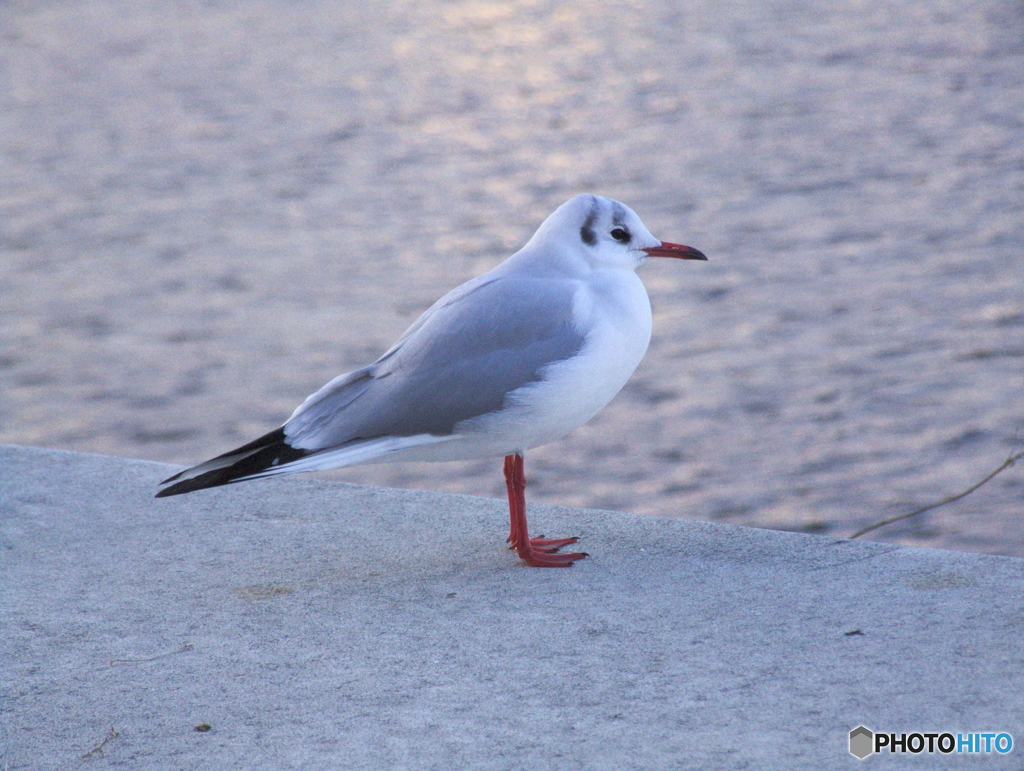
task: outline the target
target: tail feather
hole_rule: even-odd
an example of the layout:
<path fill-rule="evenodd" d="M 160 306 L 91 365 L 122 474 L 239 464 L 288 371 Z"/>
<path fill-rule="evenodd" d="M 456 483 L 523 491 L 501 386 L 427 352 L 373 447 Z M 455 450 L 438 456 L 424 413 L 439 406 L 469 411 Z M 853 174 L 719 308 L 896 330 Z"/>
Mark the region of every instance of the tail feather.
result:
<path fill-rule="evenodd" d="M 160 483 L 165 484 L 179 480 L 174 484 L 158 492 L 155 497 L 165 497 L 242 481 L 277 466 L 283 466 L 308 455 L 311 451 L 294 448 L 286 442 L 283 426 L 243 446 L 172 476 Z"/>

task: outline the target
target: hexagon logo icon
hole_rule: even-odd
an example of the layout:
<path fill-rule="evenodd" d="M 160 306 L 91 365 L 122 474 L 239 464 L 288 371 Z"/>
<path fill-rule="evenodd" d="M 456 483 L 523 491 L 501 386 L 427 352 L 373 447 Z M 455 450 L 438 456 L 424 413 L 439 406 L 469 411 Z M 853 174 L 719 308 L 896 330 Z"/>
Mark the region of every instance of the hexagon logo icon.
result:
<path fill-rule="evenodd" d="M 865 726 L 861 725 L 849 731 L 849 752 L 860 760 L 864 760 L 874 751 L 873 744 L 873 732 Z"/>

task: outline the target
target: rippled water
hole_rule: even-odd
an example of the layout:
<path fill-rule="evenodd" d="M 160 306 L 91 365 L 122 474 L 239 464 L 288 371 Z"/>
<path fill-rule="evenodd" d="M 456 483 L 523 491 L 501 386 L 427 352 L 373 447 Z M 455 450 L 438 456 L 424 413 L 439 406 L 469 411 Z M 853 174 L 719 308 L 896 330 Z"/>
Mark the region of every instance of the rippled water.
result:
<path fill-rule="evenodd" d="M 624 392 L 591 424 L 527 457 L 532 501 L 610 508 L 838 535 L 963 490 L 1024 445 L 1024 43 L 1024 11 L 1014 2 L 840 3 L 711 3 L 483 2 L 347 4 L 274 2 L 176 10 L 172 5 L 98 2 L 9 8 L 5 14 L 0 256 L 0 440 L 192 464 L 277 426 L 303 397 L 336 373 L 372 361 L 436 296 L 515 251 L 554 207 L 580 190 L 609 195 L 633 206 L 656 235 L 705 250 L 708 264 L 657 263 L 641 269 L 655 308 L 655 336 L 646 360 Z M 1018 465 L 962 501 L 873 534 L 882 540 L 1024 556 L 1024 478 Z M 501 496 L 500 461 L 461 464 L 374 466 L 334 472 L 335 479 Z"/>

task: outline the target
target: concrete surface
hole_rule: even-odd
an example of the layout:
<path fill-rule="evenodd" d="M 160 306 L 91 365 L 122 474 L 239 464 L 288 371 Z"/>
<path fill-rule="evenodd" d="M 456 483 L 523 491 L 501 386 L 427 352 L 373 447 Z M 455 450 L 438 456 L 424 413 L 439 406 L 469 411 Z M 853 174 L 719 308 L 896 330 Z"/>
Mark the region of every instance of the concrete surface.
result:
<path fill-rule="evenodd" d="M 172 467 L 152 462 L 5 445 L 0 446 L 2 528 L 3 768 L 14 769 L 624 769 L 1021 768 L 1021 750 L 987 758 L 872 756 L 862 765 L 846 752 L 847 732 L 862 723 L 877 731 L 1005 731 L 1024 742 L 1022 664 L 1024 564 L 1020 559 L 912 548 L 621 513 L 542 506 L 531 509 L 534 532 L 580 535 L 591 557 L 569 570 L 526 569 L 503 546 L 507 516 L 500 500 L 296 479 L 245 484 L 159 501 L 151 496 Z"/>
<path fill-rule="evenodd" d="M 518 249 L 551 210 L 576 192 L 591 191 L 623 200 L 662 238 L 698 246 L 711 257 L 705 265 L 649 264 L 641 271 L 656 310 L 651 351 L 624 393 L 586 427 L 529 457 L 534 501 L 840 535 L 964 490 L 997 466 L 1024 438 L 1024 9 L 1019 0 L 450 0 L 181 2 L 13 0 L 0 6 L 0 441 L 193 465 L 278 427 L 303 398 L 338 373 L 371 362 L 436 297 Z M 870 535 L 883 541 L 1024 557 L 1024 475 L 1015 470 L 961 502 Z M 367 466 L 338 471 L 340 481 L 499 496 L 502 482 L 489 463 L 464 463 L 441 474 L 427 465 Z"/>

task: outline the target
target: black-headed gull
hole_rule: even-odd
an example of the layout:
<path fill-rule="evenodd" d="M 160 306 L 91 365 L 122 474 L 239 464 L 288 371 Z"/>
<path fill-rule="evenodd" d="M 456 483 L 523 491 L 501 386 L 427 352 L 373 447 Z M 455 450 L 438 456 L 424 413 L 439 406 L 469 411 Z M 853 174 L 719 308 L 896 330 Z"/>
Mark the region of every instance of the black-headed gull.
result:
<path fill-rule="evenodd" d="M 457 287 L 435 303 L 372 365 L 338 376 L 306 399 L 281 427 L 241 447 L 168 478 L 157 498 L 264 477 L 337 468 L 361 463 L 412 460 L 444 461 L 503 456 L 510 509 L 510 543 L 522 560 L 532 566 L 566 567 L 587 554 L 557 552 L 578 538 L 529 538 L 526 518 L 523 461 L 525 451 L 560 438 L 590 419 L 618 393 L 643 358 L 651 338 L 652 316 L 647 292 L 634 270 L 652 257 L 706 260 L 700 250 L 655 239 L 632 210 L 620 202 L 592 195 L 577 195 L 552 213 L 523 248 L 493 269 Z"/>

